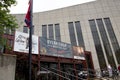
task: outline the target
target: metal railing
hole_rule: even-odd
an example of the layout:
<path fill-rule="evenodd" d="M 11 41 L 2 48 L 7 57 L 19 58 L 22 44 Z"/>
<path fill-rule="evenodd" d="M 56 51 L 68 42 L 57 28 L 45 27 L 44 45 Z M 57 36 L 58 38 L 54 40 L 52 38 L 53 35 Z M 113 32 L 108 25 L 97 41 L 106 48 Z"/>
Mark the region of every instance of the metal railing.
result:
<path fill-rule="evenodd" d="M 68 68 L 68 70 L 72 70 L 75 71 L 76 70 L 78 74 L 77 76 L 71 73 L 65 71 L 59 70 L 55 68 L 46 68 L 42 67 L 40 68 L 46 71 L 49 71 L 50 73 L 54 73 L 53 74 L 58 76 L 66 80 L 71 80 L 70 77 L 70 76 L 78 79 L 79 80 L 87 80 L 83 78 L 79 75 L 80 72 L 85 71 L 87 71 L 84 73 L 88 75 L 86 76 L 89 77 L 89 80 L 100 79 L 109 79 L 116 80 L 120 80 L 120 78 L 119 74 L 120 74 L 118 70 L 116 70 L 116 69 L 111 72 L 113 72 L 111 77 L 109 77 L 109 73 L 108 70 L 98 70 L 88 69 L 84 69 L 84 68 L 80 70 L 77 70 L 72 68 Z M 94 73 L 90 73 L 90 71 L 92 72 Z M 83 72 L 82 75 L 84 74 Z M 66 75 L 68 76 L 63 76 Z M 62 74 L 59 74 L 60 73 Z"/>
<path fill-rule="evenodd" d="M 79 80 L 87 80 L 78 76 L 76 76 L 70 73 L 66 72 L 53 68 L 47 68 L 41 67 L 41 69 L 48 71 L 49 71 L 49 72 L 61 77 L 62 78 L 68 80 L 72 80 L 70 78 L 63 76 L 63 74 L 69 76 L 76 78 Z M 57 74 L 60 72 L 62 74 Z"/>

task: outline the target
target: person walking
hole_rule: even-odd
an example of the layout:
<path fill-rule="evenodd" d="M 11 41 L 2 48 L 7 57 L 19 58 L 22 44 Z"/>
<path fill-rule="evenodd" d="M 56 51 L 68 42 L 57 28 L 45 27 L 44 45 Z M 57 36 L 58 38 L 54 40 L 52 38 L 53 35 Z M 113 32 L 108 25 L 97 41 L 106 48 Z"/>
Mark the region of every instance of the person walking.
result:
<path fill-rule="evenodd" d="M 109 77 L 112 77 L 113 75 L 112 70 L 112 68 L 109 63 L 108 67 Z"/>

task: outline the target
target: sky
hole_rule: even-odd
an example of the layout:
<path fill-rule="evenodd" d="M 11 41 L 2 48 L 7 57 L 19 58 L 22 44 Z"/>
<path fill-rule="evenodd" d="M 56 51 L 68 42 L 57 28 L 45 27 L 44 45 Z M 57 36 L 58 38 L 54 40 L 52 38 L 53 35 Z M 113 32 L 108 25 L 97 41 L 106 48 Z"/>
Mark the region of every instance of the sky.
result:
<path fill-rule="evenodd" d="M 65 7 L 74 5 L 88 2 L 92 1 L 96 1 L 94 0 L 33 0 L 33 12 L 41 12 L 51 10 Z M 17 2 L 16 6 L 12 6 L 10 9 L 10 13 L 13 14 L 26 13 L 28 8 L 28 4 L 29 0 L 16 0 Z"/>

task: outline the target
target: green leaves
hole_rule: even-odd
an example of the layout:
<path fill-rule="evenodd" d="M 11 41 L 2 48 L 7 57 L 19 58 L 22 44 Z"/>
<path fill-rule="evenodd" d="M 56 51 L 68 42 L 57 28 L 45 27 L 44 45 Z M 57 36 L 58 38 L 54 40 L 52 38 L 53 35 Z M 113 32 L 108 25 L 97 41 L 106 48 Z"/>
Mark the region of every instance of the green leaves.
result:
<path fill-rule="evenodd" d="M 5 45 L 6 40 L 4 40 L 3 36 L 2 38 L 3 34 L 7 31 L 5 30 L 7 29 L 11 31 L 16 29 L 14 28 L 17 28 L 17 22 L 15 21 L 17 21 L 15 17 L 12 16 L 9 12 L 10 12 L 9 8 L 13 5 L 17 3 L 16 2 L 15 0 L 0 0 L 0 45 Z"/>
<path fill-rule="evenodd" d="M 1 0 L 0 3 L 0 10 L 4 10 L 8 12 L 9 12 L 9 9 L 7 8 L 12 7 L 10 6 L 16 3 L 16 1 L 14 0 Z"/>

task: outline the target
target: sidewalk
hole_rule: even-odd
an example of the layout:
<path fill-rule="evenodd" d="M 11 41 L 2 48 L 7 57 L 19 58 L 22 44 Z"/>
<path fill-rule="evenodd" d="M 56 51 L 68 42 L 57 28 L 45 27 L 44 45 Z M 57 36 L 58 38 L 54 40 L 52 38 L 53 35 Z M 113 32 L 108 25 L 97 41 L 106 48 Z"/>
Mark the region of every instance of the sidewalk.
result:
<path fill-rule="evenodd" d="M 110 78 L 95 78 L 97 79 L 93 79 L 96 80 L 114 80 Z"/>
<path fill-rule="evenodd" d="M 120 76 L 118 76 L 117 79 L 115 79 L 107 77 L 100 78 L 96 78 L 93 80 L 120 80 Z"/>

